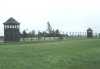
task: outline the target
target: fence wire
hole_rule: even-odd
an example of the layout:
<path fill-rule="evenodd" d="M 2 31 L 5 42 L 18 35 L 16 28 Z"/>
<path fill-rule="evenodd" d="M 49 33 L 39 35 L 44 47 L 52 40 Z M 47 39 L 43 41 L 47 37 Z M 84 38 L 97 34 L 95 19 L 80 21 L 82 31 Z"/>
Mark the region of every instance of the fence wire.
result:
<path fill-rule="evenodd" d="M 81 33 L 77 32 L 77 33 L 72 32 L 72 34 L 70 31 L 69 35 L 65 34 L 61 34 L 64 36 L 55 37 L 55 34 L 54 37 L 45 37 L 45 34 L 43 37 L 39 37 L 38 35 L 38 37 L 34 37 L 24 38 L 20 38 L 20 41 L 25 41 L 23 42 L 28 41 L 34 41 L 47 40 L 57 40 L 61 39 L 59 40 L 64 39 L 83 39 L 87 38 L 87 34 L 86 36 L 87 33 L 86 32 L 84 33 L 85 32 Z M 100 38 L 100 37 L 99 33 L 93 33 L 92 36 L 92 38 Z M 4 38 L 1 38 L 0 36 L 0 42 L 4 42 Z"/>

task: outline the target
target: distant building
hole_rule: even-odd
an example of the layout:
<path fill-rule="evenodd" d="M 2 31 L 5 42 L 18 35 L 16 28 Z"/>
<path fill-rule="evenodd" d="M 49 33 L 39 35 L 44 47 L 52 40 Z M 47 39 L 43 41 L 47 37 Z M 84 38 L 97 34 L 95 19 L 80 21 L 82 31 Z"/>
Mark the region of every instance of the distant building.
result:
<path fill-rule="evenodd" d="M 92 35 L 93 31 L 90 27 L 87 31 L 87 38 L 92 38 Z"/>
<path fill-rule="evenodd" d="M 15 19 L 11 17 L 12 18 L 8 19 L 4 24 L 3 22 L 4 26 L 4 43 L 13 42 L 20 42 L 20 35 L 19 31 L 20 27 L 20 23 L 18 23 Z"/>

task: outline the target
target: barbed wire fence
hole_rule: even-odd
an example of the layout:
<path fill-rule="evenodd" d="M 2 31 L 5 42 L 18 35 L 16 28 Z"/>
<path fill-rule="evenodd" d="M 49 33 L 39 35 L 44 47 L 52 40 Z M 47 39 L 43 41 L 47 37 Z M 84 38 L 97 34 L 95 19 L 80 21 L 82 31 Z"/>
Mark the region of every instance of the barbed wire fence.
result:
<path fill-rule="evenodd" d="M 45 37 L 45 33 L 43 37 L 40 36 L 39 31 L 38 32 L 38 37 L 34 37 L 32 36 L 28 38 L 22 37 L 24 38 L 20 38 L 20 41 L 24 41 L 22 42 L 29 41 L 34 41 L 47 40 L 58 40 L 56 39 L 60 40 L 65 39 L 63 40 L 68 39 L 83 39 L 87 38 L 87 32 L 66 32 L 65 35 L 63 31 L 62 37 L 59 33 L 59 37 L 55 37 L 55 32 L 53 37 Z M 100 38 L 100 34 L 98 33 L 93 33 L 92 36 L 92 38 Z M 4 37 L 0 37 L 0 42 L 4 42 Z"/>
<path fill-rule="evenodd" d="M 55 40 L 60 39 L 58 40 L 65 39 L 83 39 L 87 38 L 87 32 L 70 32 L 68 33 L 67 31 L 65 35 L 63 31 L 63 35 L 62 33 L 63 37 L 62 35 L 61 37 L 59 33 L 59 37 L 55 37 L 55 32 L 53 37 L 45 37 L 45 33 L 43 37 L 40 36 L 39 31 L 38 33 L 38 37 L 35 37 L 31 38 L 31 41 L 38 40 L 38 41 L 41 40 Z M 99 33 L 93 33 L 92 36 L 92 38 L 100 38 L 100 37 Z M 27 39 L 26 37 L 25 39 Z M 23 39 L 23 41 L 24 41 L 24 40 Z"/>

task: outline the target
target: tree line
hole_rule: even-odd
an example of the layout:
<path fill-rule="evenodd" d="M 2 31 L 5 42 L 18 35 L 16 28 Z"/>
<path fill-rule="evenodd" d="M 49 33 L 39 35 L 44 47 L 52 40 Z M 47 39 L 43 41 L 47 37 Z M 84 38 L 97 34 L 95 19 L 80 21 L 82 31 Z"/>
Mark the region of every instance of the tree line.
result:
<path fill-rule="evenodd" d="M 20 36 L 21 38 L 25 37 L 23 38 L 34 37 L 39 37 L 37 36 L 41 37 L 45 37 L 43 36 L 48 37 L 55 37 L 53 36 L 57 37 L 62 36 L 64 35 L 62 33 L 61 35 L 58 29 L 54 31 L 52 31 L 49 33 L 48 33 L 45 31 L 42 32 L 38 31 L 38 34 L 35 34 L 35 30 L 32 30 L 32 33 L 31 31 L 28 33 L 26 33 L 25 29 L 22 34 L 20 32 Z"/>
<path fill-rule="evenodd" d="M 20 33 L 20 35 L 23 38 L 24 37 L 24 38 L 27 38 L 27 37 L 38 37 L 39 36 L 39 37 L 44 37 L 45 36 L 45 37 L 54 37 L 55 36 L 55 37 L 59 37 L 59 36 L 62 37 L 63 36 L 63 34 L 60 34 L 60 31 L 58 29 L 54 31 L 54 29 L 52 29 L 52 28 L 49 21 L 47 22 L 47 28 L 46 31 L 43 31 L 43 32 L 38 31 L 38 34 L 35 34 L 35 30 L 33 30 L 28 33 L 26 33 L 26 30 L 23 31 L 22 34 Z M 46 32 L 47 31 L 47 32 Z"/>

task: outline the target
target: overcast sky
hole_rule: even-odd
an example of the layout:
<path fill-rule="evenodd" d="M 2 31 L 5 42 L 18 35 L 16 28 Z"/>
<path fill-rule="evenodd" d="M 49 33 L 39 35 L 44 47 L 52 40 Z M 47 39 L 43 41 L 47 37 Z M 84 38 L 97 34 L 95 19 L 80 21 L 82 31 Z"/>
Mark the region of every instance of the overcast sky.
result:
<path fill-rule="evenodd" d="M 86 30 L 90 27 L 93 31 L 95 33 L 100 33 L 100 1 L 98 0 L 0 0 L 0 36 L 4 35 L 4 27 L 3 23 L 7 21 L 10 17 L 12 17 L 21 24 L 20 25 L 20 32 L 22 33 L 23 30 L 27 29 L 29 29 L 25 31 L 28 33 L 33 30 L 35 30 L 36 35 L 39 30 L 41 31 L 41 32 L 46 30 L 47 26 L 47 21 L 49 21 L 51 26 L 54 30 L 58 29 L 64 31 L 64 33 L 67 32 L 86 32 Z"/>

